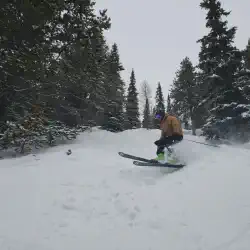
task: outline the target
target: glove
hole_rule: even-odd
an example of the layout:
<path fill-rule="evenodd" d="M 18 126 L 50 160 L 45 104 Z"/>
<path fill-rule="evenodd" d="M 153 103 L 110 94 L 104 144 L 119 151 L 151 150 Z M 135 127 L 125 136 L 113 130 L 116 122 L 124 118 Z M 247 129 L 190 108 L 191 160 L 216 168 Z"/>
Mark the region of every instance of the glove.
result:
<path fill-rule="evenodd" d="M 158 140 L 153 143 L 157 146 L 161 146 L 163 144 L 163 140 L 161 139 Z"/>

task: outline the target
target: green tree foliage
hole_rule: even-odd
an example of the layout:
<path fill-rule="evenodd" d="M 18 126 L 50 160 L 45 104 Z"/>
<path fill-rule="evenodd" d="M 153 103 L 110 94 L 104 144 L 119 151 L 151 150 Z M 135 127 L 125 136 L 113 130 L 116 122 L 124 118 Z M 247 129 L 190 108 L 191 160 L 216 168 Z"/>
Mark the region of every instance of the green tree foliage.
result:
<path fill-rule="evenodd" d="M 180 117 L 184 123 L 188 123 L 190 119 L 192 123 L 192 128 L 193 134 L 195 134 L 196 126 L 196 118 L 199 112 L 196 110 L 197 104 L 198 97 L 197 99 L 197 87 L 195 75 L 195 69 L 192 64 L 192 63 L 188 57 L 185 57 L 182 61 L 180 65 L 180 69 L 176 72 L 176 76 L 173 82 L 171 90 L 170 95 L 173 101 L 173 112 Z"/>
<path fill-rule="evenodd" d="M 117 44 L 113 44 L 113 45 L 108 57 L 107 81 L 106 91 L 107 93 L 107 99 L 108 101 L 105 106 L 104 122 L 102 127 L 107 130 L 114 132 L 118 132 L 124 130 L 124 109 L 125 93 L 124 88 L 125 84 L 121 78 L 120 73 L 124 69 L 121 63 Z"/>
<path fill-rule="evenodd" d="M 170 113 L 172 109 L 171 103 L 171 99 L 169 94 L 168 93 L 167 102 L 167 112 Z"/>
<path fill-rule="evenodd" d="M 149 100 L 150 99 L 146 98 L 145 104 L 143 112 L 143 116 L 142 127 L 147 129 L 151 128 L 151 120 L 150 109 Z"/>
<path fill-rule="evenodd" d="M 65 127 L 65 136 L 69 133 L 78 134 L 80 126 L 101 125 L 113 131 L 121 131 L 124 126 L 124 83 L 119 75 L 122 69 L 116 43 L 110 50 L 105 40 L 104 31 L 109 29 L 111 25 L 110 19 L 107 15 L 107 10 L 103 10 L 96 14 L 94 1 L 75 1 L 71 0 L 65 1 L 32 1 L 2 1 L 0 5 L 1 9 L 0 20 L 0 37 L 1 41 L 0 48 L 1 55 L 0 66 L 0 132 L 4 135 L 0 139 L 0 146 L 4 144 L 5 148 L 13 142 L 15 137 L 17 148 L 20 143 L 19 137 L 28 143 L 36 138 L 37 142 L 51 131 L 58 131 L 52 127 L 59 123 L 61 132 Z M 62 136 L 57 133 L 49 133 L 55 137 Z M 35 118 L 39 123 L 34 123 Z"/>
<path fill-rule="evenodd" d="M 152 129 L 153 127 L 152 120 L 153 122 L 152 116 L 152 112 L 151 110 L 152 106 L 150 101 L 151 97 L 151 89 L 147 81 L 143 81 L 141 85 L 141 92 L 143 107 L 143 112 L 142 127 L 148 129 Z"/>
<path fill-rule="evenodd" d="M 127 128 L 130 129 L 136 128 L 140 127 L 140 123 L 139 116 L 140 116 L 139 111 L 139 107 L 138 94 L 136 86 L 136 82 L 134 70 L 132 69 L 128 91 L 126 102 L 126 120 Z"/>
<path fill-rule="evenodd" d="M 157 87 L 156 91 L 155 100 L 154 116 L 157 112 L 161 111 L 165 112 L 166 111 L 164 102 L 164 98 L 161 85 L 159 81 Z M 156 119 L 154 119 L 154 126 L 155 128 L 159 128 L 159 121 Z"/>
<path fill-rule="evenodd" d="M 203 100 L 199 105 L 207 108 L 207 122 L 203 127 L 204 134 L 209 138 L 224 138 L 236 133 L 237 127 L 241 127 L 240 124 L 246 122 L 240 118 L 245 109 L 238 109 L 237 106 L 247 104 L 247 100 L 241 90 L 237 85 L 238 73 L 241 67 L 242 54 L 233 44 L 236 31 L 236 27 L 228 28 L 227 25 L 228 21 L 222 21 L 223 17 L 226 17 L 231 13 L 226 11 L 221 7 L 221 3 L 217 0 L 203 0 L 199 6 L 207 11 L 206 21 L 206 26 L 209 30 L 209 33 L 199 40 L 201 44 L 201 50 L 199 54 L 199 62 L 198 67 L 200 71 L 199 77 L 200 79 L 200 93 Z M 227 133 L 225 133 L 225 127 L 227 127 Z M 231 111 L 228 110 L 230 106 Z"/>

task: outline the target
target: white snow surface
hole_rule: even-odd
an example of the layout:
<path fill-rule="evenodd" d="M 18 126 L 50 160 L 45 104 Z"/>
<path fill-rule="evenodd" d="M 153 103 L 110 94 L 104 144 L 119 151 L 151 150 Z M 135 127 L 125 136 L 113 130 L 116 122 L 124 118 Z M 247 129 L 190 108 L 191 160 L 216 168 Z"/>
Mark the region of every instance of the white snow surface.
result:
<path fill-rule="evenodd" d="M 210 147 L 185 140 L 205 141 L 201 138 L 186 134 L 183 141 L 175 147 L 176 151 L 188 165 L 181 170 L 166 174 L 161 168 L 134 166 L 131 160 L 120 157 L 116 152 L 121 151 L 149 158 L 155 157 L 155 146 L 153 142 L 159 138 L 160 130 L 150 130 L 138 129 L 115 134 L 96 129 L 91 133 L 85 132 L 71 145 L 58 146 L 39 154 L 13 159 L 0 160 L 0 250 L 139 250 L 250 250 L 250 171 L 249 150 L 240 147 L 224 146 L 220 148 Z M 71 155 L 66 154 L 69 148 L 73 151 Z"/>

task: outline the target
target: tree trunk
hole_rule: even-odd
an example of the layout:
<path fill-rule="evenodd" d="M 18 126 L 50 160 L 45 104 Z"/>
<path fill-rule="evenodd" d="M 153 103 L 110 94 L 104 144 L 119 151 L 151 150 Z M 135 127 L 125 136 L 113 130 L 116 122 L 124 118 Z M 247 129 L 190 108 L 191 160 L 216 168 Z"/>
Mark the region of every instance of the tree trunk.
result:
<path fill-rule="evenodd" d="M 192 135 L 196 135 L 196 127 L 194 114 L 193 113 L 191 108 L 190 111 L 191 116 L 192 128 Z"/>
<path fill-rule="evenodd" d="M 195 121 L 192 119 L 192 135 L 196 135 Z"/>

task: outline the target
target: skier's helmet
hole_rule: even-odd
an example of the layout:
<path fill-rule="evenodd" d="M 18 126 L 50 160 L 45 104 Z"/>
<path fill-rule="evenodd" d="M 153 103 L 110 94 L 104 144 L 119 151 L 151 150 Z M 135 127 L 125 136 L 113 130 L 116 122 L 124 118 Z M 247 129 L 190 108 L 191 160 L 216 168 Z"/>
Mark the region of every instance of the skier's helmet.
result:
<path fill-rule="evenodd" d="M 163 111 L 159 111 L 157 112 L 156 113 L 155 118 L 159 120 L 162 120 L 163 119 L 165 115 L 168 115 Z"/>

